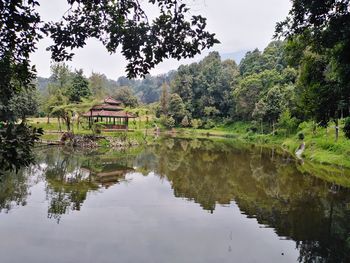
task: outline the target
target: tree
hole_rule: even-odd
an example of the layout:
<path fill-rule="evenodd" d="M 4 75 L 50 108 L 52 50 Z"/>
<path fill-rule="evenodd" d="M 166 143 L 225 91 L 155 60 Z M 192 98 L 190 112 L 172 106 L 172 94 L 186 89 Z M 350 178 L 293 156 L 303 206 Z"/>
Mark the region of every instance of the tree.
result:
<path fill-rule="evenodd" d="M 263 99 L 263 100 L 265 104 L 265 109 L 266 119 L 272 123 L 273 133 L 275 130 L 275 124 L 277 121 L 281 113 L 282 113 L 286 106 L 285 99 L 284 95 L 280 86 L 276 86 L 272 88 L 271 88 Z"/>
<path fill-rule="evenodd" d="M 286 130 L 287 135 L 288 135 L 292 132 L 295 131 L 298 125 L 297 119 L 294 116 L 293 118 L 288 108 L 281 113 L 281 114 L 278 121 L 278 126 Z"/>
<path fill-rule="evenodd" d="M 264 101 L 262 100 L 261 100 L 255 104 L 255 106 L 254 110 L 252 114 L 253 119 L 254 119 L 260 122 L 261 130 L 261 134 L 263 134 L 264 133 L 263 124 L 266 114 L 267 109 L 266 109 L 267 107 Z"/>
<path fill-rule="evenodd" d="M 87 98 L 91 96 L 92 94 L 90 88 L 89 90 L 89 85 L 88 80 L 84 77 L 83 72 L 81 69 L 76 71 L 72 79 L 72 84 L 68 87 L 67 94 L 70 102 L 81 102 L 83 98 Z"/>
<path fill-rule="evenodd" d="M 102 99 L 106 94 L 107 92 L 107 88 L 108 84 L 107 81 L 107 77 L 103 74 L 92 72 L 91 76 L 89 78 L 89 88 L 93 95 L 95 99 L 96 98 Z"/>
<path fill-rule="evenodd" d="M 175 94 L 171 94 L 169 102 L 169 107 L 168 111 L 169 115 L 173 117 L 175 121 L 175 124 L 179 124 L 186 113 L 185 108 L 185 106 L 181 98 L 178 94 L 174 93 Z"/>
<path fill-rule="evenodd" d="M 141 82 L 136 88 L 136 92 L 140 94 L 139 95 L 141 99 L 141 101 L 147 104 L 159 101 L 160 93 L 160 86 L 162 86 L 158 83 L 157 78 L 155 78 L 150 75 L 146 75 L 144 79 Z"/>
<path fill-rule="evenodd" d="M 216 119 L 224 118 L 229 116 L 232 106 L 232 87 L 236 84 L 239 74 L 237 66 L 235 62 L 231 60 L 221 61 L 221 58 L 218 52 L 212 52 L 199 63 L 194 63 L 188 66 L 180 66 L 171 84 L 171 92 L 176 93 L 181 97 L 185 105 L 186 110 L 191 114 L 190 118 L 203 118 L 205 115 L 205 107 L 211 107 L 211 109 L 216 109 L 210 117 Z"/>
<path fill-rule="evenodd" d="M 130 87 L 123 86 L 125 87 L 121 87 L 116 90 L 114 95 L 113 97 L 117 100 L 121 101 L 125 106 L 130 107 L 137 107 L 138 105 L 138 101 L 136 97 L 134 96 L 133 92 Z"/>
<path fill-rule="evenodd" d="M 62 90 L 67 89 L 69 85 L 71 85 L 73 74 L 71 70 L 67 64 L 63 63 L 53 63 L 50 68 L 51 72 L 50 81 L 51 84 L 58 88 Z"/>
<path fill-rule="evenodd" d="M 4 171 L 18 171 L 21 167 L 30 165 L 34 161 L 34 157 L 32 153 L 32 149 L 34 145 L 34 142 L 38 140 L 40 135 L 44 134 L 43 133 L 42 129 L 32 129 L 24 123 L 17 125 L 10 123 L 4 127 L 0 129 L 0 170 L 0 175 L 2 175 Z"/>
<path fill-rule="evenodd" d="M 287 48 L 290 50 L 294 58 L 299 57 L 302 63 L 301 68 L 301 78 L 304 83 L 308 84 L 303 89 L 304 99 L 309 101 L 314 106 L 310 110 L 312 117 L 320 120 L 323 124 L 333 117 L 337 125 L 337 119 L 339 114 L 335 109 L 335 104 L 338 109 L 340 104 L 345 108 L 344 101 L 349 107 L 350 89 L 350 19 L 349 0 L 337 1 L 313 1 L 301 0 L 299 1 L 294 1 L 288 16 L 285 20 L 277 24 L 276 29 L 276 37 L 281 36 L 286 37 L 289 43 Z M 313 77 L 311 69 L 315 71 L 315 75 Z M 317 108 L 321 110 L 320 114 L 317 112 Z M 304 77 L 309 76 L 309 79 Z"/>
<path fill-rule="evenodd" d="M 162 114 L 166 115 L 168 114 L 169 98 L 168 88 L 169 88 L 167 84 L 165 83 L 163 83 L 161 89 L 162 87 L 162 91 L 160 100 L 160 104 L 161 112 Z"/>
<path fill-rule="evenodd" d="M 256 103 L 260 100 L 260 94 L 263 90 L 263 86 L 261 80 L 257 74 L 252 75 L 248 76 L 240 81 L 237 88 L 233 91 L 233 95 L 235 100 L 235 115 L 240 119 L 246 120 L 250 120 Z"/>
<path fill-rule="evenodd" d="M 245 56 L 242 60 L 239 65 L 240 74 L 243 76 L 248 75 L 250 75 L 254 73 L 259 73 L 262 71 L 262 67 L 263 63 L 261 52 L 260 53 L 259 49 L 254 49 L 256 50 L 247 52 Z"/>
<path fill-rule="evenodd" d="M 38 110 L 38 95 L 36 91 L 34 90 L 29 89 L 22 92 L 12 97 L 9 103 L 9 107 L 13 113 L 16 119 L 21 119 L 23 123 L 24 122 L 25 122 L 27 117 L 30 116 L 37 114 Z"/>
<path fill-rule="evenodd" d="M 35 68 L 30 65 L 29 55 L 35 50 L 35 43 L 41 38 L 40 33 L 40 24 L 41 20 L 39 15 L 35 8 L 38 4 L 34 1 L 2 1 L 0 5 L 0 23 L 1 27 L 0 34 L 0 70 L 1 74 L 0 83 L 0 121 L 8 121 L 14 118 L 8 106 L 12 97 L 20 92 L 24 87 L 29 88 L 34 88 L 33 83 L 35 76 Z"/>
<path fill-rule="evenodd" d="M 184 115 L 186 116 L 182 119 L 181 124 L 183 127 L 188 127 L 190 125 L 187 115 Z"/>
<path fill-rule="evenodd" d="M 174 118 L 172 116 L 168 116 L 166 117 L 165 115 L 164 124 L 165 126 L 170 129 L 171 128 L 175 127 L 176 123 Z"/>

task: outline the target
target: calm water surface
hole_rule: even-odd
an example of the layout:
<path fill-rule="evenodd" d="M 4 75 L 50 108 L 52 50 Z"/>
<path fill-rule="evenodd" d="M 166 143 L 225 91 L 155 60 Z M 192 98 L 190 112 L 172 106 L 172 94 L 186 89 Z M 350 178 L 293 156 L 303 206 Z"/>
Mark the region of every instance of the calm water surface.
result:
<path fill-rule="evenodd" d="M 350 192 L 348 188 L 324 181 L 309 173 L 303 171 L 303 166 L 284 156 L 277 155 L 271 150 L 238 147 L 232 143 L 204 140 L 163 139 L 156 145 L 132 149 L 125 151 L 86 152 L 61 148 L 42 149 L 37 151 L 37 164 L 30 168 L 15 175 L 1 177 L 0 188 L 0 263 L 81 262 L 157 262 L 161 263 L 182 262 L 264 262 L 268 263 L 293 262 L 350 262 Z"/>

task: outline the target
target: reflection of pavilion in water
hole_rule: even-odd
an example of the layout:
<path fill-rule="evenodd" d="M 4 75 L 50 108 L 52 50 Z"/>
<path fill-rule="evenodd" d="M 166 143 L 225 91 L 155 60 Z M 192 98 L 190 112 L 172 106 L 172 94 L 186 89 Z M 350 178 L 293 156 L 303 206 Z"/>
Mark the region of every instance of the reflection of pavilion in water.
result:
<path fill-rule="evenodd" d="M 109 163 L 109 164 L 104 165 L 104 169 L 100 172 L 96 173 L 96 181 L 106 188 L 106 189 L 115 184 L 117 184 L 124 180 L 125 180 L 125 175 L 130 172 L 134 171 L 134 169 L 126 166 L 122 166 L 118 164 Z"/>
<path fill-rule="evenodd" d="M 89 171 L 92 176 L 93 177 L 95 182 L 106 188 L 106 189 L 115 184 L 117 184 L 125 180 L 125 175 L 130 172 L 134 171 L 134 170 L 127 162 L 113 161 L 105 161 L 100 163 L 98 169 L 97 169 L 93 167 L 83 167 L 84 170 Z"/>

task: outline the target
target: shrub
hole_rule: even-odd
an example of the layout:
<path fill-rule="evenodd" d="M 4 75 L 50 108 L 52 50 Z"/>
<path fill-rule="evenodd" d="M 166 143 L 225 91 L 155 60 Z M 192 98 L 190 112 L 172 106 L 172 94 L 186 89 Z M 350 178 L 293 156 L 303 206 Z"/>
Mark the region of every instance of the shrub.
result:
<path fill-rule="evenodd" d="M 165 120 L 164 126 L 170 129 L 171 127 L 172 129 L 175 125 L 175 120 L 171 115 L 169 118 L 168 116 Z"/>
<path fill-rule="evenodd" d="M 191 126 L 195 129 L 197 129 L 201 127 L 202 125 L 202 121 L 199 119 L 192 119 L 191 122 Z"/>
<path fill-rule="evenodd" d="M 298 139 L 300 140 L 304 140 L 305 137 L 304 133 L 300 132 L 299 134 L 298 132 Z"/>
<path fill-rule="evenodd" d="M 290 111 L 288 110 L 285 111 L 281 113 L 278 123 L 278 126 L 286 130 L 288 134 L 291 133 L 292 133 L 297 129 L 298 125 L 298 120 L 294 117 L 292 117 Z"/>
<path fill-rule="evenodd" d="M 94 123 L 92 127 L 92 130 L 94 134 L 101 134 L 103 127 L 104 126 L 100 123 Z"/>
<path fill-rule="evenodd" d="M 187 115 L 182 119 L 181 124 L 183 127 L 188 127 L 189 125 L 189 121 Z"/>
<path fill-rule="evenodd" d="M 205 129 L 210 129 L 214 127 L 215 125 L 214 121 L 210 119 L 208 120 L 207 120 L 204 126 Z"/>
<path fill-rule="evenodd" d="M 350 117 L 348 117 L 345 119 L 345 123 L 343 129 L 344 133 L 346 137 L 346 138 L 350 139 Z"/>
<path fill-rule="evenodd" d="M 250 131 L 254 133 L 257 133 L 258 132 L 258 128 L 254 126 L 253 126 L 249 128 L 249 132 Z"/>

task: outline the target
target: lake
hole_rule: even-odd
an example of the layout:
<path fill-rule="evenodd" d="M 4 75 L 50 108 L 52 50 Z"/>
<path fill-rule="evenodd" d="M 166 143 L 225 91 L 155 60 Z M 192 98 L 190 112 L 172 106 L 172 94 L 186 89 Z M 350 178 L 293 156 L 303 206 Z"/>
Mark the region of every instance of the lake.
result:
<path fill-rule="evenodd" d="M 126 150 L 74 150 L 67 148 L 44 148 L 36 150 L 37 164 L 16 174 L 2 176 L 0 183 L 0 263 L 81 262 L 192 262 L 244 262 L 350 262 L 350 189 L 345 185 L 323 180 L 325 171 L 305 169 L 306 165 L 274 150 L 238 144 L 228 140 L 188 139 L 163 138 L 153 145 L 133 148 Z M 344 170 L 344 181 L 350 177 Z"/>

